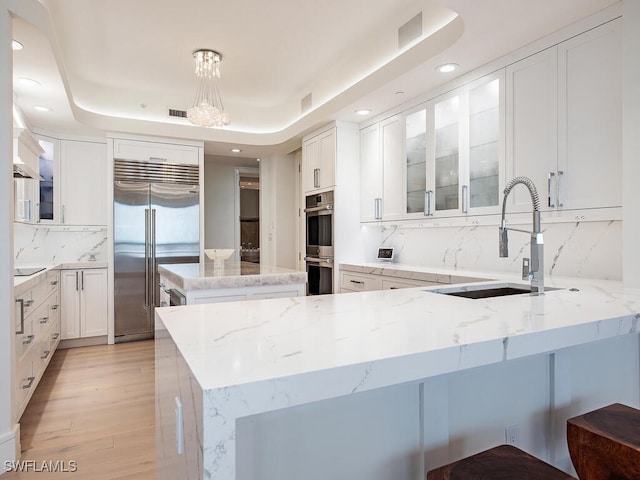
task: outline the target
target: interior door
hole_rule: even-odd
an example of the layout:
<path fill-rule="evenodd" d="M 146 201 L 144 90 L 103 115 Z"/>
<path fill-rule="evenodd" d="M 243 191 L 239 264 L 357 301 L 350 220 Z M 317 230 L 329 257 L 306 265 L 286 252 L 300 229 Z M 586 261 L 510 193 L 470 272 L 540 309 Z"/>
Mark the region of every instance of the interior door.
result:
<path fill-rule="evenodd" d="M 116 336 L 152 332 L 152 311 L 150 298 L 149 280 L 144 273 L 150 268 L 145 253 L 148 217 L 149 213 L 149 184 L 144 182 L 116 181 L 114 185 L 114 288 L 115 300 L 114 315 L 115 323 L 114 328 Z"/>

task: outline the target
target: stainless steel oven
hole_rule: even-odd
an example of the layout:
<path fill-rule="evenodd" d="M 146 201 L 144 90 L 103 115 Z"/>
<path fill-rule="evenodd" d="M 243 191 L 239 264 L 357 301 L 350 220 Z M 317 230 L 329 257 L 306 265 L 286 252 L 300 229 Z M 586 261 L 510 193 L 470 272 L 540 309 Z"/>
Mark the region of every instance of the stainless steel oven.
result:
<path fill-rule="evenodd" d="M 307 295 L 316 295 L 329 294 L 333 293 L 333 259 L 323 259 L 311 257 L 306 257 L 307 283 Z"/>
<path fill-rule="evenodd" d="M 334 254 L 333 249 L 333 191 L 306 196 L 306 206 L 305 210 L 306 218 L 306 256 L 322 258 L 333 258 Z"/>
<path fill-rule="evenodd" d="M 333 244 L 334 202 L 333 191 L 307 196 L 305 205 L 306 225 L 306 254 L 305 258 L 308 277 L 307 290 L 308 295 L 328 294 L 333 293 L 333 270 L 334 248 Z"/>

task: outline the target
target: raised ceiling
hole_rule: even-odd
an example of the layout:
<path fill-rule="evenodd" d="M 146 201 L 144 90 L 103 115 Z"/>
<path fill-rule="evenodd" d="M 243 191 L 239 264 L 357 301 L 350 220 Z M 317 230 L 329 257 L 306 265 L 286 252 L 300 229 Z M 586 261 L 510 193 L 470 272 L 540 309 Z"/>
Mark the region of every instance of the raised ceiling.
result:
<path fill-rule="evenodd" d="M 125 132 L 205 140 L 207 153 L 226 154 L 231 146 L 240 146 L 245 156 L 262 156 L 274 150 L 289 151 L 298 146 L 302 134 L 332 120 L 363 121 L 353 113 L 356 108 L 367 107 L 376 115 L 577 20 L 617 2 L 610 0 L 437 0 L 285 0 L 232 2 L 219 0 L 40 0 L 46 11 L 37 18 L 28 18 L 35 9 L 25 9 L 24 17 L 14 20 L 14 37 L 25 45 L 25 49 L 14 54 L 14 90 L 18 104 L 34 128 L 67 133 Z M 209 129 L 191 126 L 186 119 L 169 118 L 168 108 L 185 109 L 191 106 L 195 89 L 192 50 L 209 47 L 223 53 L 221 94 L 232 121 L 228 127 Z M 398 28 L 422 12 L 422 34 L 403 48 L 398 47 Z M 444 62 L 456 62 L 462 67 L 453 74 L 438 74 L 433 68 Z M 41 82 L 41 88 L 28 87 L 16 81 L 22 76 Z M 34 104 L 48 104 L 55 110 L 46 114 L 33 111 Z M 311 109 L 303 113 L 300 100 L 311 93 Z"/>

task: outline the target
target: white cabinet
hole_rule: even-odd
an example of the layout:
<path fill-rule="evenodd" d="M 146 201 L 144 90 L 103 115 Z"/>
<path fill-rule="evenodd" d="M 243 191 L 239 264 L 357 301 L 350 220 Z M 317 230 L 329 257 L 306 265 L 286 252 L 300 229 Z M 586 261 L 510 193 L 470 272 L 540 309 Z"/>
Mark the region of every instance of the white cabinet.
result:
<path fill-rule="evenodd" d="M 360 218 L 362 222 L 369 221 L 398 219 L 402 217 L 404 208 L 403 192 L 404 172 L 404 128 L 402 115 L 395 115 L 361 131 L 360 138 Z"/>
<path fill-rule="evenodd" d="M 622 20 L 618 19 L 562 43 L 558 47 L 558 97 L 559 101 L 558 120 L 558 175 L 555 187 L 555 205 L 569 209 L 622 206 Z"/>
<path fill-rule="evenodd" d="M 107 225 L 107 188 L 106 181 L 107 175 L 106 144 L 89 142 L 61 140 L 60 177 L 61 184 L 60 217 L 61 224 L 68 225 Z"/>
<path fill-rule="evenodd" d="M 531 178 L 538 189 L 543 211 L 621 206 L 621 193 L 621 121 L 622 116 L 621 87 L 622 70 L 621 51 L 621 20 L 614 20 L 507 67 L 507 178 L 524 175 Z M 531 202 L 527 189 L 515 189 L 510 196 L 507 212 L 531 211 Z"/>
<path fill-rule="evenodd" d="M 63 340 L 107 335 L 107 269 L 101 268 L 94 269 L 64 270 L 61 273 L 61 336 Z"/>
<path fill-rule="evenodd" d="M 24 223 L 35 223 L 37 219 L 39 189 L 38 191 L 39 182 L 37 178 L 21 178 L 14 179 L 14 221 Z M 26 130 L 18 128 L 14 128 L 13 150 L 14 154 L 14 158 L 13 162 L 18 171 L 32 175 L 39 175 L 39 162 L 38 157 L 43 151 L 34 137 Z"/>
<path fill-rule="evenodd" d="M 113 156 L 117 159 L 142 161 L 153 162 L 166 162 L 170 163 L 198 165 L 200 154 L 199 147 L 194 145 L 183 145 L 160 142 L 121 139 L 114 139 L 113 150 Z"/>
<path fill-rule="evenodd" d="M 406 169 L 405 178 L 406 217 L 411 218 L 423 216 L 450 216 L 493 213 L 498 212 L 500 192 L 504 179 L 504 73 L 498 72 L 477 80 L 429 102 L 421 109 L 407 114 L 405 120 Z"/>
<path fill-rule="evenodd" d="M 14 403 L 14 421 L 18 422 L 42 376 L 60 340 L 59 275 L 58 270 L 51 270 L 40 274 L 15 289 L 16 322 L 14 333 L 15 366 L 16 370 L 13 399 Z"/>
<path fill-rule="evenodd" d="M 333 127 L 312 137 L 303 139 L 303 154 L 302 158 L 303 172 L 303 183 L 305 194 L 328 189 L 336 185 L 335 173 L 336 169 L 336 127 Z"/>
<path fill-rule="evenodd" d="M 380 156 L 380 135 L 379 137 L 380 128 L 377 123 L 360 131 L 360 218 L 361 222 L 368 222 L 382 219 L 382 168 Z"/>

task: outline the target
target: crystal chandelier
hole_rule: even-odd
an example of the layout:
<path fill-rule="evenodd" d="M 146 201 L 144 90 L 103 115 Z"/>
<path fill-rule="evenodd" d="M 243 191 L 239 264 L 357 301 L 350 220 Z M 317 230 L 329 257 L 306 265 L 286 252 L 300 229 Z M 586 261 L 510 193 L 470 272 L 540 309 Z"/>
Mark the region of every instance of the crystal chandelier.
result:
<path fill-rule="evenodd" d="M 193 52 L 196 63 L 195 73 L 198 79 L 198 85 L 194 101 L 193 106 L 187 110 L 187 119 L 195 125 L 206 127 L 218 127 L 229 124 L 230 119 L 228 113 L 224 109 L 217 84 L 217 79 L 220 78 L 220 64 L 222 56 L 216 51 L 200 49 Z"/>

